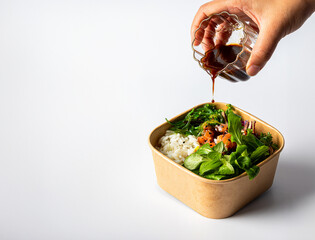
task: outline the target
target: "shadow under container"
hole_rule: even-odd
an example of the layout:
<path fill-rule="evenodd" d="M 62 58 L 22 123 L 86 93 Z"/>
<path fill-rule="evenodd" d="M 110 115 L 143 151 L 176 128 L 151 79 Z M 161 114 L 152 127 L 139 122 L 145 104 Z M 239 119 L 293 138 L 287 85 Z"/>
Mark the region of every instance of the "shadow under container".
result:
<path fill-rule="evenodd" d="M 158 141 L 170 127 L 170 124 L 166 122 L 153 130 L 149 137 L 149 144 L 152 151 L 158 185 L 167 192 L 203 216 L 217 219 L 229 217 L 235 213 L 247 204 L 269 189 L 272 185 L 280 153 L 284 146 L 284 139 L 281 133 L 273 127 L 254 116 L 236 107 L 235 112 L 242 117 L 243 120 L 256 121 L 255 130 L 258 133 L 265 133 L 269 132 L 273 135 L 273 140 L 280 148 L 266 159 L 258 164 L 260 168 L 260 172 L 253 180 L 249 180 L 248 176 L 245 172 L 238 176 L 230 179 L 222 180 L 212 180 L 204 178 L 192 172 L 169 158 L 157 150 Z M 226 110 L 226 104 L 217 102 L 211 104 L 215 104 L 216 108 Z M 191 109 L 171 119 L 171 122 L 184 117 Z M 201 104 L 193 108 L 197 108 L 205 104 Z"/>

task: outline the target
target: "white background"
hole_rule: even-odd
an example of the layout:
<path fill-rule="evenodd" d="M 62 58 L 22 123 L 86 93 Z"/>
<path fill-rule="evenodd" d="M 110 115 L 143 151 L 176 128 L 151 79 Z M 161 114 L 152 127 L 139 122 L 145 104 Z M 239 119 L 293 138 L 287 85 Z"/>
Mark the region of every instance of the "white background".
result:
<path fill-rule="evenodd" d="M 153 162 L 147 139 L 152 129 L 164 122 L 165 117 L 170 118 L 198 104 L 211 100 L 211 86 L 209 77 L 193 59 L 190 44 L 190 26 L 195 13 L 203 1 L 96 1 L 8 1 L 0 0 L 0 240 L 93 239 L 297 239 L 312 239 L 315 220 L 315 211 L 314 86 L 314 66 L 315 16 L 311 17 L 298 31 L 282 40 L 269 63 L 260 74 L 247 82 L 235 84 L 219 79 L 216 86 L 216 100 L 233 104 L 268 122 L 284 134 L 286 144 L 280 158 L 274 184 L 270 190 L 230 218 L 219 220 L 208 219 L 195 212 L 159 188 L 156 182 Z"/>

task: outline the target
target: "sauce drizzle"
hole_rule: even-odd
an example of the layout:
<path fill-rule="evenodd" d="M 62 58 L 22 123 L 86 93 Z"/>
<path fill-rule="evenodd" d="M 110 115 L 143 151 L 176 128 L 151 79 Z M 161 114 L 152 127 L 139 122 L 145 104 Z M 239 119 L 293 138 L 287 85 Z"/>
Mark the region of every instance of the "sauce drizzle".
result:
<path fill-rule="evenodd" d="M 212 104 L 214 101 L 214 90 L 215 80 L 218 75 L 224 78 L 233 82 L 236 82 L 240 80 L 243 81 L 250 79 L 246 72 L 246 63 L 250 55 L 248 51 L 244 50 L 237 61 L 233 65 L 230 69 L 226 69 L 225 72 L 220 73 L 220 71 L 224 69 L 228 64 L 233 62 L 236 60 L 237 56 L 242 50 L 242 46 L 238 44 L 233 44 L 229 45 L 218 45 L 206 52 L 204 57 L 200 61 L 202 66 L 205 70 L 209 70 L 211 76 L 212 82 Z"/>

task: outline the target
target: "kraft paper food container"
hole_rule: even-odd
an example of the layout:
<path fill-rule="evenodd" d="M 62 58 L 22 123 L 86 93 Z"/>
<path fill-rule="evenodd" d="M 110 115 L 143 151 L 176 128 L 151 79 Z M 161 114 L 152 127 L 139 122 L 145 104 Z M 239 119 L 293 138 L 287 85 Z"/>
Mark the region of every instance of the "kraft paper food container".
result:
<path fill-rule="evenodd" d="M 169 158 L 157 150 L 158 140 L 164 135 L 170 124 L 166 122 L 153 130 L 149 137 L 149 144 L 152 151 L 158 185 L 167 192 L 172 195 L 197 212 L 205 217 L 219 219 L 231 216 L 247 204 L 269 189 L 272 185 L 280 153 L 284 146 L 284 139 L 281 133 L 273 127 L 254 116 L 234 106 L 237 114 L 241 116 L 244 120 L 256 121 L 255 129 L 256 133 L 269 132 L 273 135 L 273 141 L 280 147 L 273 154 L 263 161 L 258 164 L 260 168 L 260 172 L 253 180 L 249 180 L 248 175 L 245 173 L 233 178 L 224 180 L 212 180 L 204 178 L 192 172 Z M 220 109 L 226 110 L 226 104 L 218 102 L 213 104 Z M 190 111 L 191 109 L 171 119 L 171 122 L 182 117 Z M 193 108 L 199 107 L 205 104 L 201 104 Z"/>

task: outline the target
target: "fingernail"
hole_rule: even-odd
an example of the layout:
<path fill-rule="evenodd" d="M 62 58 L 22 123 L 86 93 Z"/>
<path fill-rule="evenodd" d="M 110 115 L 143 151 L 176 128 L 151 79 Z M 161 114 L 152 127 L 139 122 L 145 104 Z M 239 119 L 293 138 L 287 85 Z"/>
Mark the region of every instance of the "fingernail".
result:
<path fill-rule="evenodd" d="M 247 74 L 251 76 L 255 76 L 261 69 L 259 66 L 255 65 L 251 65 L 247 70 Z"/>

